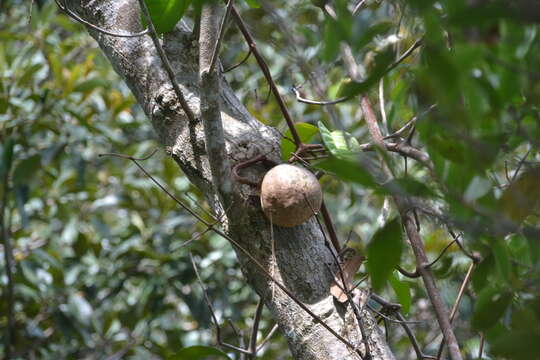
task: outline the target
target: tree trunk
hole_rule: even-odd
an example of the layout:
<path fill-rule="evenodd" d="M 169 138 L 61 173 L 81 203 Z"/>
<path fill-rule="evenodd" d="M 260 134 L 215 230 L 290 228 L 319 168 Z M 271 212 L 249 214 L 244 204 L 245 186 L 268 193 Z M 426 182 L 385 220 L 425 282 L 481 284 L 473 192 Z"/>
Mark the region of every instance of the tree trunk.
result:
<path fill-rule="evenodd" d="M 334 260 L 314 219 L 294 228 L 273 227 L 275 261 L 272 256 L 271 226 L 261 211 L 258 197 L 253 188 L 237 184 L 234 188 L 234 206 L 227 210 L 223 225 L 224 231 L 245 248 L 314 313 L 339 334 L 365 353 L 357 321 L 349 304 L 339 304 L 329 292 L 333 279 L 327 264 L 333 264 Z M 223 213 L 223 208 L 215 191 L 206 153 L 205 138 L 201 121 L 190 122 L 182 110 L 150 37 L 124 38 L 108 36 L 89 29 L 90 34 L 94 37 L 112 64 L 117 73 L 121 75 L 150 119 L 164 148 L 175 160 L 191 181 L 199 187 L 217 213 Z M 240 251 L 235 248 L 243 272 L 249 284 L 262 298 L 286 338 L 295 359 L 359 359 L 358 353 L 338 339 L 317 322 L 282 291 Z M 275 130 L 262 124 L 252 117 L 238 99 L 220 73 L 219 98 L 227 155 L 231 165 L 264 153 L 276 161 L 280 160 L 280 138 Z M 163 46 L 175 72 L 177 81 L 193 113 L 200 119 L 199 69 L 197 40 L 187 25 L 183 23 L 164 36 Z M 139 5 L 136 0 L 70 0 L 67 5 L 90 23 L 115 32 L 136 32 L 141 30 Z M 373 359 L 394 359 L 374 318 L 364 307 L 361 313 Z M 258 181 L 266 169 L 256 167 L 245 170 L 246 176 Z M 357 290 L 354 296 L 363 307 L 367 295 Z"/>

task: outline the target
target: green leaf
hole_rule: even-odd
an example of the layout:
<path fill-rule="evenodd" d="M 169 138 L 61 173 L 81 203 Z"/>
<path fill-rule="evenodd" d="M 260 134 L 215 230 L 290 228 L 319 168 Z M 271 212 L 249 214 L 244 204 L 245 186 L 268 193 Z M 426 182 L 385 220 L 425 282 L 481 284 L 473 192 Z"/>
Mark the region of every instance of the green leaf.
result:
<path fill-rule="evenodd" d="M 376 232 L 367 247 L 367 269 L 372 281 L 372 285 L 375 291 L 381 290 L 397 265 L 399 264 L 403 248 L 403 244 L 401 230 L 401 225 L 397 217 L 388 222 L 380 229 Z"/>
<path fill-rule="evenodd" d="M 309 143 L 312 139 L 319 131 L 317 127 L 308 123 L 296 123 L 295 128 L 300 138 L 303 143 Z M 281 139 L 281 148 L 282 160 L 287 161 L 295 150 L 296 146 L 292 141 L 292 135 L 289 128 L 284 134 L 286 138 Z"/>
<path fill-rule="evenodd" d="M 322 59 L 323 61 L 328 62 L 332 61 L 337 55 L 339 51 L 340 39 L 336 30 L 335 32 L 335 27 L 331 19 L 326 19 L 324 26 L 325 28 L 323 36 Z"/>
<path fill-rule="evenodd" d="M 412 300 L 410 292 L 410 288 L 409 284 L 405 281 L 399 280 L 398 276 L 397 271 L 394 271 L 388 279 L 393 289 L 396 294 L 398 301 L 401 304 L 403 312 L 406 314 L 409 312 Z"/>
<path fill-rule="evenodd" d="M 88 93 L 97 88 L 107 88 L 109 84 L 107 81 L 101 78 L 93 78 L 91 79 L 85 80 L 76 85 L 73 90 L 75 92 Z"/>
<path fill-rule="evenodd" d="M 360 152 L 360 146 L 357 140 L 350 134 L 346 132 L 341 130 L 337 130 L 331 131 L 326 128 L 322 122 L 319 122 L 318 125 L 321 135 L 323 141 L 325 145 L 330 152 L 337 157 L 342 157 Z"/>
<path fill-rule="evenodd" d="M 13 174 L 13 181 L 14 185 L 18 185 L 25 184 L 29 183 L 36 175 L 36 171 L 38 170 L 41 165 L 41 158 L 39 154 L 37 154 L 21 161 L 16 167 Z"/>
<path fill-rule="evenodd" d="M 338 97 L 352 97 L 357 95 L 363 93 L 367 92 L 373 85 L 377 84 L 382 77 L 391 69 L 389 67 L 392 63 L 394 58 L 391 52 L 386 51 L 376 55 L 375 60 L 375 65 L 366 79 L 360 82 L 352 81 L 353 82 L 344 83 L 342 87 L 338 90 Z"/>
<path fill-rule="evenodd" d="M 205 346 L 198 346 L 193 346 L 184 348 L 175 354 L 171 356 L 167 357 L 167 360 L 199 360 L 217 358 L 227 359 L 230 360 L 230 358 L 227 354 L 220 350 L 216 348 Z"/>
<path fill-rule="evenodd" d="M 512 294 L 506 290 L 500 290 L 491 286 L 484 289 L 479 294 L 474 309 L 472 320 L 472 326 L 476 329 L 483 331 L 487 330 L 497 323 L 497 322 L 504 314 L 512 299 Z"/>
<path fill-rule="evenodd" d="M 39 63 L 27 67 L 23 74 L 18 80 L 19 86 L 29 86 L 28 82 L 32 79 L 36 72 L 38 72 L 43 66 L 43 64 Z"/>
<path fill-rule="evenodd" d="M 506 359 L 523 360 L 536 359 L 540 359 L 540 349 L 538 346 L 538 340 L 540 337 L 540 327 L 536 327 L 532 332 L 530 329 L 517 329 L 504 336 L 499 336 L 495 341 L 491 342 L 492 346 L 491 348 L 494 355 L 500 356 Z"/>
<path fill-rule="evenodd" d="M 171 31 L 181 18 L 191 3 L 191 0 L 144 0 L 150 13 L 151 20 L 159 34 L 165 33 Z M 142 24 L 146 24 L 144 20 Z"/>
<path fill-rule="evenodd" d="M 356 162 L 350 160 L 340 159 L 335 157 L 331 157 L 314 164 L 314 167 L 336 175 L 339 178 L 346 181 L 353 182 L 366 187 L 375 188 L 377 185 L 369 173 Z"/>
<path fill-rule="evenodd" d="M 260 4 L 258 0 L 246 0 L 247 3 L 250 8 L 260 8 L 261 5 Z"/>
<path fill-rule="evenodd" d="M 504 240 L 500 238 L 496 238 L 491 241 L 490 242 L 492 246 L 491 248 L 494 255 L 496 265 L 499 276 L 500 279 L 507 282 L 510 280 L 512 266 L 510 261 L 510 257 L 507 245 Z"/>
<path fill-rule="evenodd" d="M 473 273 L 472 278 L 472 282 L 474 289 L 478 292 L 485 288 L 487 284 L 489 279 L 489 275 L 494 272 L 494 267 L 495 265 L 494 260 L 494 256 L 491 255 L 493 254 L 489 254 L 484 257 Z"/>
<path fill-rule="evenodd" d="M 539 202 L 540 198 L 540 167 L 536 167 L 530 169 L 522 174 L 519 178 L 508 186 L 503 193 L 500 200 L 501 211 L 510 219 L 520 225 L 528 215 L 532 213 Z"/>

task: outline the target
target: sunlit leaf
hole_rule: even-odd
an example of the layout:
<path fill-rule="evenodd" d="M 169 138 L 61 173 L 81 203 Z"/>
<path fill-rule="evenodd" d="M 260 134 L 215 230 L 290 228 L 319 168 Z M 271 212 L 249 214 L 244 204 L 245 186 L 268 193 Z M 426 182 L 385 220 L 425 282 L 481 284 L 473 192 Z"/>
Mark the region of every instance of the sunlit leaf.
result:
<path fill-rule="evenodd" d="M 357 140 L 350 134 L 342 130 L 337 130 L 331 131 L 326 128 L 322 122 L 319 122 L 318 125 L 320 131 L 322 139 L 326 147 L 330 152 L 332 154 L 337 157 L 342 157 L 360 152 L 360 146 Z"/>
<path fill-rule="evenodd" d="M 246 0 L 246 1 L 250 8 L 260 8 L 261 5 L 260 4 L 258 0 Z"/>

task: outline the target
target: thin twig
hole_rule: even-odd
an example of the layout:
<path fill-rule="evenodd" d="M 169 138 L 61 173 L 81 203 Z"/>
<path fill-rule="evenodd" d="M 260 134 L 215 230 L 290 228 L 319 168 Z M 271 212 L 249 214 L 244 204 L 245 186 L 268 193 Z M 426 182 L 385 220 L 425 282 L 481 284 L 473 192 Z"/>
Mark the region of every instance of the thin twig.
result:
<path fill-rule="evenodd" d="M 219 345 L 241 353 L 250 355 L 251 353 L 249 351 L 234 345 L 223 342 L 221 335 L 221 329 L 216 315 L 214 309 L 208 296 L 207 291 L 201 278 L 196 264 L 192 254 L 190 252 L 190 259 L 197 278 L 197 280 L 202 290 L 204 299 L 209 309 L 211 317 L 213 321 L 216 328 L 216 335 L 217 341 Z"/>
<path fill-rule="evenodd" d="M 415 336 L 402 314 L 399 311 L 399 304 L 394 304 L 390 303 L 383 298 L 375 294 L 371 294 L 370 297 L 375 301 L 382 305 L 384 307 L 388 307 L 392 308 L 397 306 L 397 310 L 395 312 L 396 317 L 400 322 L 401 325 L 409 338 L 417 356 L 419 360 L 426 359 L 435 359 L 435 356 L 427 355 L 423 353 Z"/>
<path fill-rule="evenodd" d="M 444 254 L 450 247 L 452 245 L 458 241 L 459 240 L 455 239 L 454 240 L 447 244 L 445 247 L 437 257 L 437 258 L 427 265 L 425 265 L 429 268 L 430 268 L 437 263 Z M 398 266 L 397 269 L 401 274 L 407 277 L 412 278 L 416 278 L 420 276 L 420 275 L 417 268 L 414 272 L 409 272 Z"/>
<path fill-rule="evenodd" d="M 186 101 L 178 84 L 176 80 L 174 72 L 161 44 L 155 28 L 153 23 L 147 6 L 144 0 L 138 0 L 141 9 L 146 22 L 147 22 L 149 30 L 149 34 L 155 46 L 159 56 L 172 84 L 174 90 L 182 109 L 185 113 L 190 122 L 194 123 L 196 121 L 196 117 Z"/>
<path fill-rule="evenodd" d="M 276 323 L 272 328 L 268 334 L 260 343 L 257 347 L 256 352 L 258 352 L 262 349 L 275 333 L 278 329 L 278 325 Z"/>
<path fill-rule="evenodd" d="M 321 204 L 321 209 L 320 207 L 321 214 L 325 223 L 326 228 L 333 246 L 337 254 L 340 254 L 342 250 L 337 235 L 333 222 L 324 201 L 324 199 Z"/>
<path fill-rule="evenodd" d="M 372 311 L 377 314 L 377 315 L 390 322 L 400 324 L 418 324 L 425 323 L 425 321 L 405 321 L 397 320 L 392 318 L 368 304 L 368 309 Z"/>
<path fill-rule="evenodd" d="M 480 343 L 478 356 L 478 360 L 482 360 L 483 356 L 484 341 L 485 341 L 484 335 L 482 332 L 480 335 Z"/>
<path fill-rule="evenodd" d="M 338 273 L 340 278 L 341 284 L 339 284 L 339 280 L 334 283 L 340 287 L 343 292 L 347 297 L 347 299 L 352 308 L 360 330 L 365 349 L 365 354 L 361 354 L 361 353 L 358 349 L 357 352 L 362 359 L 371 359 L 371 353 L 367 336 L 361 315 L 360 311 L 353 300 L 349 287 L 349 285 L 340 262 L 337 256 L 334 252 L 331 247 L 331 242 L 327 238 L 316 212 L 313 207 L 308 198 L 304 195 L 305 200 L 311 210 L 313 215 L 315 218 L 323 236 L 325 242 L 333 258 L 334 262 L 338 269 Z"/>
<path fill-rule="evenodd" d="M 264 305 L 262 298 L 260 298 L 258 303 L 257 306 L 253 323 L 252 329 L 249 340 L 249 346 L 248 350 L 252 353 L 251 360 L 255 357 L 257 350 L 257 335 L 259 328 L 260 321 Z"/>
<path fill-rule="evenodd" d="M 297 87 L 293 86 L 292 87 L 291 89 L 295 95 L 297 101 L 308 104 L 315 105 L 322 105 L 320 106 L 332 105 L 344 102 L 350 99 L 350 97 L 344 97 L 334 100 L 318 101 L 306 99 L 307 98 L 302 97 Z"/>
<path fill-rule="evenodd" d="M 394 196 L 397 205 L 401 215 L 402 222 L 413 249 L 417 263 L 417 267 L 426 287 L 427 292 L 435 312 L 439 324 L 443 333 L 444 337 L 449 345 L 450 356 L 452 360 L 461 360 L 462 358 L 457 340 L 453 331 L 449 317 L 447 308 L 442 299 L 440 291 L 437 287 L 433 274 L 427 266 L 428 260 L 424 250 L 423 243 L 415 225 L 414 220 L 409 211 L 406 210 L 407 206 L 404 199 L 398 196 Z"/>
<path fill-rule="evenodd" d="M 407 49 L 397 60 L 384 71 L 383 75 L 387 74 L 388 73 L 395 68 L 400 64 L 413 53 L 416 49 L 422 45 L 423 39 L 421 38 L 414 42 L 412 46 Z"/>
<path fill-rule="evenodd" d="M 400 129 L 393 133 L 384 137 L 384 140 L 391 139 L 391 138 L 400 137 L 403 133 L 417 122 L 417 120 L 421 119 L 423 117 L 439 104 L 434 103 L 436 104 L 433 104 L 427 109 L 421 113 L 417 115 L 416 115 L 412 118 L 403 126 Z"/>
<path fill-rule="evenodd" d="M 237 63 L 231 66 L 224 70 L 223 69 L 223 73 L 226 73 L 240 66 L 245 62 L 246 62 L 252 53 L 251 49 L 250 47 L 247 53 L 244 58 Z"/>
<path fill-rule="evenodd" d="M 511 182 L 515 181 L 520 170 L 526 159 L 529 155 L 531 151 L 531 149 L 530 148 L 524 156 L 523 156 L 519 162 L 517 167 L 511 179 Z"/>
<path fill-rule="evenodd" d="M 464 279 L 462 283 L 457 296 L 450 313 L 450 322 L 452 322 L 454 318 L 457 313 L 458 308 L 464 293 L 471 278 L 472 273 L 476 264 L 473 260 L 470 265 L 468 269 Z M 444 337 L 439 346 L 436 358 L 437 360 L 441 359 L 445 343 Z"/>
<path fill-rule="evenodd" d="M 355 15 L 360 9 L 364 4 L 367 1 L 365 0 L 360 0 L 355 6 L 352 12 L 353 15 Z"/>
<path fill-rule="evenodd" d="M 97 26 L 85 20 L 78 15 L 67 7 L 67 0 L 62 0 L 64 4 L 61 4 L 59 0 L 55 0 L 56 3 L 60 10 L 64 11 L 68 16 L 94 30 L 107 35 L 115 37 L 131 38 L 143 36 L 149 33 L 149 29 L 146 29 L 140 32 L 134 33 L 120 33 L 112 32 Z"/>
<path fill-rule="evenodd" d="M 379 92 L 378 90 L 379 102 L 380 110 L 382 121 L 382 125 L 385 133 L 388 133 L 388 126 L 386 113 L 385 108 L 384 87 L 384 77 L 380 79 L 379 84 Z"/>
<path fill-rule="evenodd" d="M 447 308 L 442 299 L 440 291 L 437 287 L 433 274 L 428 266 L 429 262 L 414 218 L 411 214 L 411 210 L 409 205 L 410 201 L 406 198 L 398 195 L 392 195 L 399 211 L 401 219 L 415 256 L 417 264 L 417 268 L 423 280 L 430 300 L 434 309 L 439 325 L 448 344 L 451 360 L 462 360 L 460 349 L 450 321 Z M 368 125 L 368 129 L 374 142 L 378 145 L 382 143 L 381 149 L 385 149 L 380 130 L 377 124 L 377 119 L 373 111 L 369 99 L 365 96 L 361 98 L 361 104 L 365 119 Z M 390 170 L 388 166 L 384 167 L 388 175 Z"/>
<path fill-rule="evenodd" d="M 259 53 L 254 40 L 239 14 L 233 6 L 231 10 L 236 23 L 243 35 L 266 79 L 282 113 L 287 123 L 296 146 L 299 147 L 302 142 L 300 137 L 296 129 L 292 118 L 285 104 L 273 79 L 269 68 L 261 54 Z"/>
<path fill-rule="evenodd" d="M 466 250 L 462 244 L 461 243 L 459 239 L 461 236 L 461 234 L 455 234 L 449 227 L 448 230 L 450 234 L 463 253 L 465 255 L 475 263 L 477 263 L 480 261 L 480 257 L 477 255 Z"/>
<path fill-rule="evenodd" d="M 208 72 L 213 72 L 215 64 L 216 64 L 220 49 L 221 43 L 222 43 L 225 32 L 226 24 L 230 14 L 231 9 L 233 4 L 233 0 L 229 0 L 228 4 L 219 29 L 219 35 L 218 39 L 215 44 L 211 59 L 209 68 Z"/>

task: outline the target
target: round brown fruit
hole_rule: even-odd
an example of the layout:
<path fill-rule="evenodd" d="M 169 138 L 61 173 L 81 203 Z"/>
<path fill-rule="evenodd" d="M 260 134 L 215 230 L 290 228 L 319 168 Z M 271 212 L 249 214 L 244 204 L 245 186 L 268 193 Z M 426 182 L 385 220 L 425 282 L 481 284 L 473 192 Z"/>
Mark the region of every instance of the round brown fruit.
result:
<path fill-rule="evenodd" d="M 319 210 L 322 202 L 322 192 L 321 187 L 316 177 L 306 169 L 292 165 L 286 164 L 282 164 L 274 167 L 266 173 L 262 181 L 261 188 L 261 205 L 264 212 L 267 217 L 273 224 L 285 227 L 291 227 L 299 225 L 303 223 Z"/>

